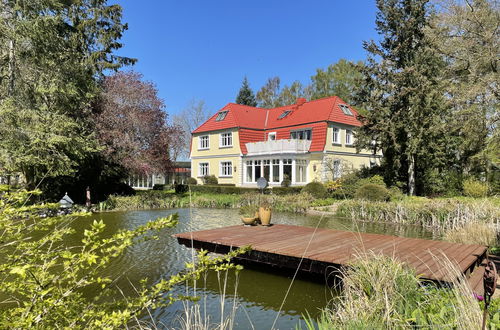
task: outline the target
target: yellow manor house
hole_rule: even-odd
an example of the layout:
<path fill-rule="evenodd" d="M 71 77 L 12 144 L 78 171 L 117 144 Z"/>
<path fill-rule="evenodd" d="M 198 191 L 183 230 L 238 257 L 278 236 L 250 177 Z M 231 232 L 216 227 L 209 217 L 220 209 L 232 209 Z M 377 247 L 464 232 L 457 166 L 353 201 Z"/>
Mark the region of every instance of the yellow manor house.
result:
<path fill-rule="evenodd" d="M 361 125 L 358 119 L 356 110 L 344 102 L 337 96 L 307 102 L 305 98 L 300 98 L 292 105 L 269 109 L 260 108 L 231 103 L 227 104 L 192 133 L 191 148 L 191 176 L 197 179 L 198 183 L 202 183 L 202 178 L 207 175 L 215 175 L 219 183 L 247 187 L 256 187 L 256 181 L 261 177 L 266 178 L 270 186 L 279 186 L 284 179 L 290 180 L 292 186 L 304 185 L 313 181 L 323 182 L 339 177 L 351 169 L 374 166 L 379 163 L 381 155 L 364 150 L 358 153 L 354 147 L 354 137 L 353 130 Z"/>

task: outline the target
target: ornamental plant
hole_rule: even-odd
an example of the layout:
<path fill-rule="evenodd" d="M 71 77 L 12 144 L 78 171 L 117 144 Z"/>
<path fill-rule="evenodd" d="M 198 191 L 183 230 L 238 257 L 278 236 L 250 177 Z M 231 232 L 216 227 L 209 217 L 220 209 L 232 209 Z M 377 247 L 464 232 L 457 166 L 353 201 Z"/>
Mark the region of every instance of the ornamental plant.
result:
<path fill-rule="evenodd" d="M 3 299 L 3 307 L 0 311 L 0 329 L 17 328 L 75 328 L 106 329 L 124 326 L 147 310 L 170 305 L 177 300 L 191 298 L 174 296 L 171 290 L 176 285 L 197 279 L 208 270 L 222 271 L 232 268 L 240 269 L 229 262 L 231 258 L 249 249 L 236 250 L 223 257 L 210 258 L 202 250 L 197 259 L 197 263 L 187 264 L 187 270 L 180 274 L 158 280 L 153 286 L 148 286 L 146 280 L 136 284 L 137 294 L 131 297 L 116 298 L 121 296 L 114 284 L 114 279 L 102 272 L 116 258 L 123 254 L 127 248 L 141 241 L 155 239 L 161 229 L 174 227 L 177 222 L 177 214 L 154 220 L 132 230 L 121 230 L 112 235 L 103 235 L 106 224 L 101 221 L 95 221 L 84 233 L 80 244 L 68 247 L 66 238 L 75 232 L 71 227 L 71 222 L 84 213 L 75 214 L 71 216 L 57 215 L 58 204 L 30 205 L 26 203 L 31 196 L 38 195 L 40 191 L 11 191 L 5 186 L 0 186 L 0 256 L 0 295 Z M 89 298 L 81 293 L 87 288 L 93 288 L 94 296 Z M 34 234 L 41 239 L 33 241 Z"/>

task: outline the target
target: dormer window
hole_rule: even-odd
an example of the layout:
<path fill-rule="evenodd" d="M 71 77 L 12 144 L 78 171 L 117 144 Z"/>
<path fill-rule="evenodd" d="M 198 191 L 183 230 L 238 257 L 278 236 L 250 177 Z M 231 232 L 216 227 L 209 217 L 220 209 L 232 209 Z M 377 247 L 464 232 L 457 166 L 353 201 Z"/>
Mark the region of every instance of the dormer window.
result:
<path fill-rule="evenodd" d="M 216 120 L 215 118 L 216 121 L 220 121 L 224 120 L 228 112 L 229 111 L 225 110 L 220 112 L 217 114 Z"/>
<path fill-rule="evenodd" d="M 349 107 L 347 105 L 343 104 L 339 104 L 339 106 L 342 111 L 345 115 L 353 116 L 353 114 Z"/>
<path fill-rule="evenodd" d="M 291 110 L 285 110 L 278 118 L 278 119 L 282 119 L 289 115 L 291 112 Z"/>

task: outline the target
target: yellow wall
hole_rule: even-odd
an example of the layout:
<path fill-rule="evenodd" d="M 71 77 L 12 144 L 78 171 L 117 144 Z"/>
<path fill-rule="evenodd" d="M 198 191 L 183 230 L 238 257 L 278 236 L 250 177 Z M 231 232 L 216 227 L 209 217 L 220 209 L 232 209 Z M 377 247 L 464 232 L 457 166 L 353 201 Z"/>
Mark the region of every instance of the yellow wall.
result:
<path fill-rule="evenodd" d="M 197 133 L 192 136 L 191 151 L 191 157 L 198 157 L 220 155 L 224 155 L 241 154 L 238 132 L 237 127 L 232 129 L 222 130 L 205 133 Z M 220 134 L 228 132 L 232 132 L 232 147 L 220 147 Z M 209 149 L 199 150 L 199 136 L 209 135 Z"/>
<path fill-rule="evenodd" d="M 194 134 L 192 138 L 191 151 L 192 166 L 191 175 L 198 180 L 198 183 L 203 183 L 199 174 L 199 163 L 204 162 L 209 163 L 209 175 L 215 175 L 218 179 L 218 183 L 241 185 L 243 171 L 241 153 L 237 128 L 222 130 L 206 133 Z M 307 177 L 308 182 L 315 181 L 319 181 L 331 179 L 330 171 L 323 169 L 324 159 L 330 162 L 334 159 L 340 159 L 344 167 L 342 175 L 347 173 L 347 168 L 358 169 L 363 166 L 370 167 L 370 161 L 375 160 L 378 165 L 380 158 L 372 157 L 371 152 L 363 151 L 358 155 L 354 146 L 345 146 L 345 130 L 354 128 L 352 126 L 333 123 L 329 123 L 327 134 L 327 139 L 325 145 L 325 152 L 313 153 L 307 155 L 308 162 Z M 232 161 L 233 172 L 232 177 L 220 177 L 220 161 Z M 220 148 L 220 133 L 232 132 L 232 147 Z M 199 150 L 199 137 L 204 135 L 209 135 L 209 149 L 203 150 Z M 332 144 L 333 132 L 333 127 L 338 127 L 340 130 L 340 144 Z"/>
<path fill-rule="evenodd" d="M 225 184 L 234 184 L 238 185 L 240 182 L 241 173 L 242 169 L 241 164 L 241 158 L 238 156 L 232 156 L 227 157 L 208 158 L 196 159 L 192 159 L 191 176 L 197 179 L 199 184 L 203 184 L 199 171 L 199 163 L 209 163 L 209 175 L 214 175 L 218 178 L 218 183 Z M 232 161 L 233 172 L 232 177 L 220 177 L 220 161 Z M 236 166 L 236 172 L 234 169 Z"/>

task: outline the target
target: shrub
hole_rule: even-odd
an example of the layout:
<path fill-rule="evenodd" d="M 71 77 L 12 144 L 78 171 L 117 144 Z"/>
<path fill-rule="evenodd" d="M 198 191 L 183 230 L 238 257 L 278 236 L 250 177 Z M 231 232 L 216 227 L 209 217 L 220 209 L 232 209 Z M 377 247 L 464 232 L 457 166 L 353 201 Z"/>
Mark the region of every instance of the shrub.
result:
<path fill-rule="evenodd" d="M 342 184 L 340 179 L 336 179 L 338 180 L 328 181 L 325 183 L 325 187 L 327 190 L 329 194 L 335 193 L 334 192 L 337 190 L 341 188 Z"/>
<path fill-rule="evenodd" d="M 357 189 L 355 194 L 355 198 L 364 200 L 373 201 L 387 201 L 390 196 L 389 191 L 384 186 L 371 183 L 367 183 L 369 184 L 365 184 Z"/>
<path fill-rule="evenodd" d="M 187 178 L 186 183 L 189 185 L 197 185 L 198 182 L 196 178 L 192 177 L 188 177 L 190 178 Z"/>
<path fill-rule="evenodd" d="M 313 197 L 318 198 L 325 198 L 327 195 L 327 191 L 325 187 L 322 183 L 318 182 L 311 182 L 302 188 L 301 192 L 311 194 Z"/>
<path fill-rule="evenodd" d="M 296 194 L 300 193 L 303 187 L 299 187 L 301 186 L 297 187 L 273 187 L 271 190 L 273 194 L 280 195 Z"/>
<path fill-rule="evenodd" d="M 474 179 L 468 179 L 464 181 L 463 186 L 463 192 L 465 196 L 478 198 L 482 197 L 486 197 L 488 192 L 488 184 Z"/>
<path fill-rule="evenodd" d="M 165 184 L 156 184 L 153 186 L 153 190 L 164 190 L 165 188 Z"/>
<path fill-rule="evenodd" d="M 176 184 L 174 187 L 176 195 L 177 194 L 179 194 L 184 193 L 188 191 L 189 187 L 188 185 L 180 184 Z"/>
<path fill-rule="evenodd" d="M 213 185 L 198 185 L 194 186 L 191 186 L 191 191 L 194 192 L 204 193 L 225 194 L 242 194 L 250 192 L 259 192 L 261 191 L 257 188 L 237 187 L 233 186 Z"/>
<path fill-rule="evenodd" d="M 218 183 L 218 179 L 214 176 L 216 175 L 208 175 L 203 177 L 203 181 L 205 185 L 217 185 Z"/>
<path fill-rule="evenodd" d="M 393 186 L 389 188 L 389 192 L 390 200 L 393 201 L 400 201 L 404 199 L 405 198 L 405 194 L 397 187 L 395 186 Z"/>
<path fill-rule="evenodd" d="M 281 186 L 284 187 L 289 187 L 291 185 L 291 181 L 289 177 L 287 176 L 289 175 L 285 175 L 283 181 L 281 182 Z"/>

